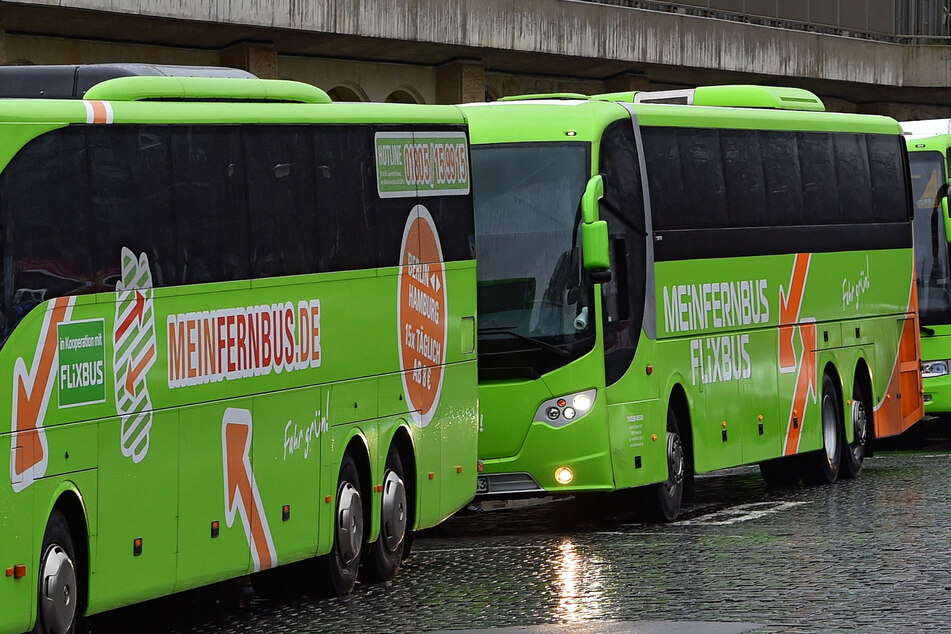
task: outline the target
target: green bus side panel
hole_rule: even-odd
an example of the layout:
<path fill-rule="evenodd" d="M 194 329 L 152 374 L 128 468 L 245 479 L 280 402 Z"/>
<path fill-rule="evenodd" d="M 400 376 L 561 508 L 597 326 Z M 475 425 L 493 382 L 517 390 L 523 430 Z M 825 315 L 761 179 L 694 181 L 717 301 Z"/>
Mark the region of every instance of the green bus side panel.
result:
<path fill-rule="evenodd" d="M 753 274 L 746 258 L 661 263 L 657 266 L 658 360 L 661 376 L 681 376 L 693 407 L 691 412 L 696 470 L 701 472 L 778 457 L 791 449 L 803 452 L 822 447 L 818 400 L 823 373 L 828 367 L 841 385 L 843 416 L 852 393 L 853 372 L 860 357 L 871 367 L 873 399 L 876 406 L 887 398 L 909 300 L 911 277 L 911 250 L 812 254 L 798 312 L 792 318 L 792 347 L 796 364 L 785 371 L 780 366 L 780 340 L 786 329 L 779 328 L 783 306 L 794 303 L 789 292 L 795 255 L 759 257 Z M 724 283 L 753 290 L 743 299 L 725 310 L 721 295 L 711 290 Z M 799 378 L 803 357 L 814 359 L 816 371 L 811 387 Z M 794 405 L 795 394 L 806 386 L 803 411 Z M 768 321 L 752 315 L 767 310 Z M 683 289 L 684 303 L 672 299 Z M 806 333 L 810 327 L 816 332 L 812 342 Z M 696 307 L 686 305 L 698 297 Z"/>
<path fill-rule="evenodd" d="M 34 544 L 34 500 L 37 486 L 15 494 L 9 486 L 2 486 L 0 490 L 0 532 L 4 537 L 0 542 L 0 560 L 4 568 L 20 564 L 27 565 L 27 576 L 19 579 L 0 577 L 0 622 L 2 631 L 23 632 L 28 630 L 35 611 L 36 566 L 33 562 L 33 553 L 39 550 L 41 544 Z M 3 435 L 0 439 L 4 445 L 9 446 L 9 438 Z"/>
<path fill-rule="evenodd" d="M 176 574 L 176 557 L 178 550 L 178 478 L 179 413 L 176 409 L 153 413 L 149 457 L 130 469 L 129 460 L 117 452 L 101 451 L 99 459 L 99 499 L 101 507 L 112 511 L 98 517 L 99 548 L 96 572 L 90 581 L 90 609 L 99 610 L 168 593 L 174 589 Z M 121 433 L 122 422 L 118 417 L 99 421 L 99 448 L 112 447 Z M 134 539 L 142 539 L 141 555 L 134 554 Z"/>
<path fill-rule="evenodd" d="M 102 375 L 85 375 L 77 384 L 68 367 L 56 368 L 45 417 L 48 465 L 44 476 L 17 494 L 9 486 L 1 487 L 4 561 L 22 560 L 34 572 L 45 520 L 53 501 L 42 497 L 43 512 L 31 508 L 40 484 L 84 468 L 99 478 L 86 494 L 104 510 L 88 518 L 91 545 L 90 613 L 251 572 L 264 558 L 283 564 L 330 551 L 332 512 L 340 463 L 347 440 L 359 433 L 370 453 L 370 486 L 382 484 L 385 455 L 394 426 L 408 423 L 415 452 L 417 529 L 436 524 L 470 500 L 475 490 L 477 376 L 473 343 L 475 267 L 472 261 L 447 265 L 446 284 L 449 295 L 446 355 L 440 398 L 432 420 L 422 427 L 411 420 L 404 384 L 412 388 L 412 371 L 397 371 L 396 276 L 375 271 L 298 277 L 294 283 L 225 283 L 202 292 L 197 288 L 154 288 L 151 300 L 155 326 L 155 363 L 145 374 L 151 408 L 116 417 L 115 393 L 123 399 L 142 388 L 138 382 L 114 379 L 114 334 L 124 317 L 117 319 L 115 293 L 71 299 L 68 321 L 106 335 L 84 349 L 92 362 L 105 361 Z M 176 319 L 199 317 L 207 311 L 288 304 L 295 308 L 313 299 L 320 299 L 320 365 L 170 388 L 173 380 L 201 378 L 203 349 L 189 340 L 185 349 L 173 350 Z M 14 361 L 20 358 L 31 369 L 45 319 L 54 306 L 49 302 L 29 313 L 0 352 L 1 380 L 12 386 Z M 36 579 L 0 581 L 0 595 L 11 624 L 29 613 Z M 224 434 L 230 418 L 251 423 L 246 470 L 231 471 L 233 482 L 227 483 L 229 450 Z M 252 505 L 266 518 L 265 540 L 248 539 L 244 523 Z M 368 538 L 375 538 L 379 530 L 380 495 L 372 491 Z M 10 433 L 0 434 L 0 458 L 10 464 Z M 11 408 L 10 391 L 0 392 L 0 408 Z M 134 540 L 142 539 L 141 555 L 134 552 Z M 240 493 L 242 499 L 229 498 L 229 489 Z M 174 355 L 189 354 L 184 364 Z"/>
<path fill-rule="evenodd" d="M 249 547 L 240 524 L 231 529 L 226 520 L 226 501 L 224 495 L 224 470 L 221 453 L 222 435 L 222 420 L 227 407 L 249 409 L 253 407 L 251 399 L 239 399 L 231 401 L 200 404 L 180 409 L 179 481 L 177 486 L 179 552 L 175 591 L 218 581 L 247 573 L 252 565 Z M 218 521 L 218 537 L 212 537 L 212 524 Z"/>

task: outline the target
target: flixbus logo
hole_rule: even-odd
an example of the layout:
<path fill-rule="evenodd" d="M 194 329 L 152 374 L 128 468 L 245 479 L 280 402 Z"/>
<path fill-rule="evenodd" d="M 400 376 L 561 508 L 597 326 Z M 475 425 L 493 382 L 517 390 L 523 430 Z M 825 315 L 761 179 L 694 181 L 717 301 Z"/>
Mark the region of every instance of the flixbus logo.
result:
<path fill-rule="evenodd" d="M 320 301 L 316 299 L 300 300 L 296 307 L 290 302 L 268 305 L 227 308 L 217 310 L 169 315 L 167 320 L 168 342 L 168 386 L 174 388 L 270 374 L 319 367 L 321 363 L 320 320 Z"/>

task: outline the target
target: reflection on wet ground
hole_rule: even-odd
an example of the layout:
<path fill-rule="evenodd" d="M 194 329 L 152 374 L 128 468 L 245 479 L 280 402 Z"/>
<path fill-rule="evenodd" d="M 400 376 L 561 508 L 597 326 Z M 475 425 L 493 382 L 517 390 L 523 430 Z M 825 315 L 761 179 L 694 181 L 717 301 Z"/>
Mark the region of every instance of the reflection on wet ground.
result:
<path fill-rule="evenodd" d="M 943 433 L 936 439 L 903 439 L 867 462 L 861 477 L 827 486 L 775 491 L 767 490 L 755 467 L 732 470 L 698 479 L 696 500 L 686 505 L 680 521 L 666 525 L 644 523 L 637 517 L 634 496 L 627 494 L 558 501 L 512 510 L 487 510 L 473 506 L 435 529 L 420 534 L 395 583 L 359 585 L 351 597 L 321 600 L 300 596 L 277 600 L 258 599 L 244 579 L 122 610 L 92 620 L 92 633 L 126 631 L 133 622 L 139 631 L 216 632 L 410 632 L 575 624 L 578 628 L 555 631 L 695 631 L 721 624 L 719 631 L 742 631 L 757 623 L 756 631 L 822 631 L 846 629 L 889 632 L 911 628 L 948 629 L 947 609 L 951 603 L 951 452 Z"/>

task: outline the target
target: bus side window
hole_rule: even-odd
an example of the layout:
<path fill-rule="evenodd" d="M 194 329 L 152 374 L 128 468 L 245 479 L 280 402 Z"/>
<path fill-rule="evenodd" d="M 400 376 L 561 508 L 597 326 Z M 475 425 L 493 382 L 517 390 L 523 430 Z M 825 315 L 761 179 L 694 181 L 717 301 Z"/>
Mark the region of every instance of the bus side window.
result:
<path fill-rule="evenodd" d="M 173 130 L 171 143 L 172 161 L 172 204 L 175 214 L 180 264 L 180 282 L 186 284 L 246 279 L 250 278 L 250 230 L 245 185 L 245 166 L 242 157 L 240 129 L 234 126 L 184 126 Z"/>
<path fill-rule="evenodd" d="M 252 252 L 251 265 L 253 278 L 311 273 L 317 270 L 317 220 L 317 198 L 314 183 L 314 157 L 310 130 L 303 126 L 246 126 L 243 131 L 244 156 L 247 166 L 247 194 L 251 228 Z"/>
<path fill-rule="evenodd" d="M 609 126 L 602 139 L 600 165 L 605 181 L 605 191 L 600 208 L 601 219 L 608 223 L 612 279 L 601 286 L 602 300 L 602 324 L 604 339 L 606 384 L 611 385 L 622 377 L 632 362 L 641 331 L 646 283 L 646 236 L 642 186 L 631 120 L 621 120 Z"/>
<path fill-rule="evenodd" d="M 71 127 L 41 135 L 21 149 L 0 174 L 0 200 L 2 204 L 3 248 L 3 331 L 0 337 L 4 339 L 24 316 L 41 303 L 55 297 L 100 291 L 105 276 L 97 275 L 92 256 L 92 223 L 89 218 L 84 129 Z"/>

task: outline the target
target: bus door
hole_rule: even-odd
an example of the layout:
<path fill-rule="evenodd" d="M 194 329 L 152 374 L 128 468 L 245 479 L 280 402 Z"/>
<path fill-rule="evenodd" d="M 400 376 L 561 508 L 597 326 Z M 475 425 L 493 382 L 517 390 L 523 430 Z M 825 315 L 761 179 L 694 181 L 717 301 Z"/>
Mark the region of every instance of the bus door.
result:
<path fill-rule="evenodd" d="M 743 334 L 739 343 L 741 350 L 740 378 L 738 384 L 741 410 L 739 422 L 743 437 L 742 455 L 744 464 L 754 463 L 774 458 L 781 455 L 782 444 L 786 429 L 786 424 L 782 417 L 779 400 L 775 396 L 778 392 L 778 371 L 777 350 L 775 330 L 762 330 L 753 330 Z"/>

